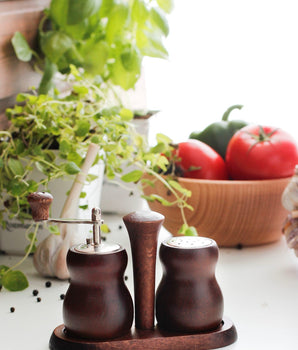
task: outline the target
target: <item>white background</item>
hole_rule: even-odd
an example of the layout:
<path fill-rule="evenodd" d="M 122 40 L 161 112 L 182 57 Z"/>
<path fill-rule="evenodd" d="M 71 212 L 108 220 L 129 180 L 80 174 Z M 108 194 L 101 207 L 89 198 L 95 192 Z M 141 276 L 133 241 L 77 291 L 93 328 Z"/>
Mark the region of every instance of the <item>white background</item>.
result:
<path fill-rule="evenodd" d="M 145 59 L 145 74 L 148 108 L 162 110 L 159 114 L 151 120 L 151 129 L 153 133 L 162 132 L 171 137 L 177 142 L 185 140 L 193 130 L 201 130 L 210 123 L 219 120 L 226 109 L 233 104 L 244 104 L 242 111 L 234 111 L 231 115 L 231 119 L 243 119 L 251 123 L 266 124 L 282 128 L 289 132 L 298 140 L 298 22 L 298 1 L 292 0 L 176 0 L 174 9 L 169 18 L 170 34 L 165 41 L 169 54 L 169 60 Z"/>

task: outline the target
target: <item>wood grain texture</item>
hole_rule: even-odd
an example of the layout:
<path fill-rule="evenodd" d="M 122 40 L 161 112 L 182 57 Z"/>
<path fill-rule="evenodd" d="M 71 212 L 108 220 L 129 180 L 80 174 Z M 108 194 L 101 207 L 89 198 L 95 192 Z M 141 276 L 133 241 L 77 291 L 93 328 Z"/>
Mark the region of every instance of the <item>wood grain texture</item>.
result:
<path fill-rule="evenodd" d="M 239 245 L 248 246 L 264 244 L 276 241 L 281 238 L 282 234 L 281 230 L 283 222 L 287 214 L 281 203 L 281 196 L 283 191 L 290 180 L 289 178 L 271 180 L 249 181 L 232 181 L 198 180 L 183 178 L 178 178 L 182 186 L 192 191 L 192 195 L 188 202 L 195 210 L 191 211 L 186 209 L 186 217 L 189 225 L 197 227 L 199 235 L 212 238 L 222 247 L 231 247 Z M 165 216 L 164 227 L 175 236 L 182 224 L 180 209 L 177 207 L 166 207 L 156 202 L 148 202 L 150 209 L 159 212 Z M 148 186 L 144 191 L 145 195 L 155 193 L 171 201 L 171 196 L 167 196 L 167 191 L 161 183 L 156 183 L 154 188 Z"/>
<path fill-rule="evenodd" d="M 90 254 L 83 252 L 77 252 L 74 247 L 68 251 L 67 258 L 67 265 L 70 276 L 70 284 L 63 303 L 63 318 L 67 331 L 74 336 L 90 339 L 109 339 L 118 337 L 129 332 L 131 328 L 133 320 L 133 303 L 129 292 L 124 282 L 124 274 L 127 264 L 127 253 L 122 247 L 117 250 L 109 253 Z"/>
<path fill-rule="evenodd" d="M 154 328 L 155 284 L 155 270 L 156 262 L 157 240 L 159 231 L 164 220 L 164 216 L 156 212 L 144 211 L 138 211 L 122 217 L 129 235 L 131 247 L 133 263 L 134 286 L 135 298 L 135 324 L 137 329 L 148 330 Z"/>
<path fill-rule="evenodd" d="M 164 242 L 160 245 L 159 255 L 163 268 L 163 276 L 156 293 L 156 317 L 159 327 L 166 330 L 176 332 L 196 332 L 209 331 L 218 328 L 223 318 L 223 296 L 215 277 L 215 268 L 218 257 L 218 248 L 214 240 L 210 240 L 209 246 L 194 248 L 188 248 L 174 247 Z M 198 239 L 195 237 L 182 237 L 181 240 L 193 240 Z"/>
<path fill-rule="evenodd" d="M 224 318 L 221 326 L 216 330 L 209 332 L 193 334 L 173 333 L 159 330 L 157 327 L 153 330 L 142 331 L 133 329 L 132 332 L 120 338 L 117 338 L 111 341 L 95 342 L 72 338 L 68 336 L 64 331 L 64 325 L 59 325 L 53 332 L 49 344 L 51 350 L 138 350 L 197 350 L 204 350 L 213 349 L 229 345 L 233 343 L 237 340 L 237 332 L 235 326 L 228 318 Z"/>

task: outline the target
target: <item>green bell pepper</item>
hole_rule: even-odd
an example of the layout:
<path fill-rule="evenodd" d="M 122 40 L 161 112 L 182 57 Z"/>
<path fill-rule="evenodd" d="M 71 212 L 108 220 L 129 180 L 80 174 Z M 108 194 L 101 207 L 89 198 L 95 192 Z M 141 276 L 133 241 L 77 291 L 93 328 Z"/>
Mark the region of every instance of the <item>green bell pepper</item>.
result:
<path fill-rule="evenodd" d="M 235 133 L 237 131 L 248 124 L 247 122 L 240 120 L 227 121 L 232 110 L 236 109 L 240 109 L 244 106 L 240 105 L 234 105 L 229 108 L 226 111 L 223 115 L 221 121 L 213 123 L 206 127 L 203 131 L 199 132 L 192 132 L 188 138 L 199 140 L 207 144 L 220 154 L 224 159 L 226 152 L 227 146 L 231 138 Z"/>

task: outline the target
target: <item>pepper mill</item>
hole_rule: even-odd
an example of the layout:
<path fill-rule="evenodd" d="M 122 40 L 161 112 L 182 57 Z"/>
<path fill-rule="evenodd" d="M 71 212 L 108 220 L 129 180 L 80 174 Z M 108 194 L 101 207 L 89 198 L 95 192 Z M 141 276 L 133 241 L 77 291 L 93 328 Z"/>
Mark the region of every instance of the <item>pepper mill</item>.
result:
<path fill-rule="evenodd" d="M 99 208 L 92 208 L 92 220 L 58 219 L 49 219 L 48 209 L 53 197 L 47 193 L 40 192 L 29 194 L 28 200 L 32 210 L 32 215 L 35 221 L 43 221 L 59 223 L 93 224 L 93 239 L 89 238 L 83 243 L 70 248 L 67 255 L 67 264 L 70 275 L 70 284 L 63 302 L 63 316 L 65 328 L 64 333 L 69 337 L 101 340 L 115 338 L 130 332 L 133 319 L 133 305 L 131 296 L 124 282 L 124 272 L 126 268 L 128 259 L 126 251 L 118 244 L 108 244 L 101 241 L 100 229 L 101 219 L 101 212 Z"/>
<path fill-rule="evenodd" d="M 159 328 L 170 331 L 191 333 L 192 332 L 198 332 L 211 331 L 216 329 L 221 325 L 223 317 L 223 297 L 220 289 L 215 277 L 215 267 L 218 256 L 218 248 L 216 242 L 212 239 L 201 237 L 183 236 L 185 237 L 174 237 L 167 240 L 161 244 L 159 255 L 163 268 L 163 276 L 156 293 L 156 316 Z"/>
<path fill-rule="evenodd" d="M 159 231 L 164 220 L 164 215 L 151 211 L 138 211 L 129 214 L 123 217 L 123 220 L 126 226 L 129 235 L 131 247 L 133 263 L 134 286 L 135 298 L 135 328 L 143 330 L 150 330 L 154 329 L 155 282 L 156 253 L 157 249 L 157 240 Z"/>

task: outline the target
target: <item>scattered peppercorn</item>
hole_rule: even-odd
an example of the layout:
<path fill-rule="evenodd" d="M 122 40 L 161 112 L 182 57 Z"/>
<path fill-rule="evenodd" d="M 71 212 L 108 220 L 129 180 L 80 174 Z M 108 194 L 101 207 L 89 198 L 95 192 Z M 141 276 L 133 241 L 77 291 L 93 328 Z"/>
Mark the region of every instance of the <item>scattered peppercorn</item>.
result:
<path fill-rule="evenodd" d="M 60 297 L 61 300 L 64 300 L 65 296 L 65 294 L 61 294 Z"/>
<path fill-rule="evenodd" d="M 243 249 L 243 245 L 240 243 L 238 244 L 237 244 L 236 248 L 240 250 Z"/>
<path fill-rule="evenodd" d="M 120 231 L 122 229 L 122 225 L 119 225 L 118 228 Z"/>
<path fill-rule="evenodd" d="M 48 280 L 45 284 L 45 285 L 47 288 L 51 287 L 52 283 L 49 281 Z"/>
<path fill-rule="evenodd" d="M 15 310 L 15 308 L 13 307 L 12 308 L 11 306 L 10 311 L 12 314 Z"/>
<path fill-rule="evenodd" d="M 32 292 L 33 296 L 37 296 L 39 292 L 37 289 L 34 289 Z"/>
<path fill-rule="evenodd" d="M 134 194 L 134 192 L 132 190 L 129 194 L 129 196 L 133 196 Z"/>
<path fill-rule="evenodd" d="M 37 299 L 37 302 L 41 302 L 41 298 L 39 296 Z"/>
<path fill-rule="evenodd" d="M 102 236 L 101 239 L 104 241 L 106 241 L 106 237 Z"/>
<path fill-rule="evenodd" d="M 126 282 L 128 280 L 128 276 L 126 276 L 124 278 Z"/>

